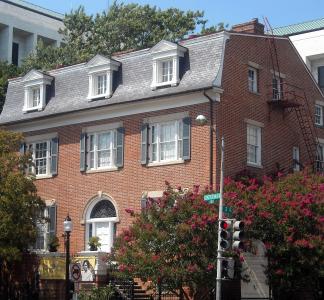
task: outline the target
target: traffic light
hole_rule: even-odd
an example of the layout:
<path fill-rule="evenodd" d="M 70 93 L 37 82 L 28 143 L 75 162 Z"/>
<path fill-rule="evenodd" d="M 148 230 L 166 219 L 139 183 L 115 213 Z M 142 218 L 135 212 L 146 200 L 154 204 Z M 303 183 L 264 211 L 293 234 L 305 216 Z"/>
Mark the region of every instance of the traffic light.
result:
<path fill-rule="evenodd" d="M 220 234 L 220 246 L 223 250 L 227 250 L 230 246 L 230 241 L 231 235 L 230 231 L 231 227 L 231 222 L 229 221 L 222 220 L 221 222 L 220 220 L 220 225 L 221 229 Z"/>
<path fill-rule="evenodd" d="M 240 221 L 235 221 L 233 225 L 232 245 L 233 250 L 242 250 L 244 247 L 244 245 L 242 241 L 244 237 L 244 222 Z"/>
<path fill-rule="evenodd" d="M 221 275 L 222 279 L 233 279 L 234 277 L 235 269 L 234 271 L 235 263 L 235 262 L 233 258 L 231 257 L 225 257 L 227 258 L 223 258 L 221 264 Z"/>

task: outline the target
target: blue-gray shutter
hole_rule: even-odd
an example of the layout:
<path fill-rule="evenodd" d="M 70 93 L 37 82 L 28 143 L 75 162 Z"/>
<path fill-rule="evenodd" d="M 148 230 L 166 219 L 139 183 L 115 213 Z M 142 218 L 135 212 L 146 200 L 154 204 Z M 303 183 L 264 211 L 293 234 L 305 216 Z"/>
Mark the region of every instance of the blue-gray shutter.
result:
<path fill-rule="evenodd" d="M 52 205 L 48 207 L 49 225 L 49 236 L 51 237 L 56 235 L 56 205 Z"/>
<path fill-rule="evenodd" d="M 86 133 L 81 133 L 80 140 L 80 171 L 85 171 L 86 169 L 86 140 L 87 136 Z"/>
<path fill-rule="evenodd" d="M 143 124 L 141 130 L 141 164 L 145 165 L 146 163 L 147 165 L 148 151 L 148 124 Z"/>
<path fill-rule="evenodd" d="M 190 143 L 191 119 L 188 117 L 187 117 L 183 119 L 183 131 L 182 135 L 183 141 L 182 158 L 185 160 L 189 160 L 190 158 Z"/>
<path fill-rule="evenodd" d="M 58 171 L 58 138 L 56 137 L 51 140 L 51 174 L 53 175 L 57 175 Z"/>
<path fill-rule="evenodd" d="M 122 127 L 118 127 L 117 130 L 115 145 L 116 145 L 116 160 L 115 162 L 117 167 L 123 167 L 124 155 L 124 149 L 123 151 L 124 145 L 124 128 Z"/>

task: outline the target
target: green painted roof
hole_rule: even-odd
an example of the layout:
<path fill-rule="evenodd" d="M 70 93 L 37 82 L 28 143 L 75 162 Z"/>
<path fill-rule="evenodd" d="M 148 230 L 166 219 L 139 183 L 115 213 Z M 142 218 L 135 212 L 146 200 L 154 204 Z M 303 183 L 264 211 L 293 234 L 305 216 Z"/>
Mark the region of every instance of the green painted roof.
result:
<path fill-rule="evenodd" d="M 1 1 L 26 9 L 52 18 L 62 21 L 64 17 L 64 15 L 39 6 L 22 0 L 0 0 Z"/>
<path fill-rule="evenodd" d="M 305 32 L 316 31 L 314 30 L 324 29 L 324 18 L 320 19 L 319 19 L 296 24 L 280 27 L 273 29 L 273 34 L 275 35 L 286 36 L 299 34 Z"/>

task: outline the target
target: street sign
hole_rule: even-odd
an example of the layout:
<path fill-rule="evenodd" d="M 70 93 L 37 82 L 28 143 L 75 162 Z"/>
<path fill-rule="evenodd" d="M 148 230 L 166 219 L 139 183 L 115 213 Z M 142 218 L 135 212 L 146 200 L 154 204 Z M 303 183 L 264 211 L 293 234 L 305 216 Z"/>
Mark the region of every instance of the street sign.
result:
<path fill-rule="evenodd" d="M 224 213 L 228 213 L 231 214 L 233 210 L 232 207 L 223 206 L 223 211 Z"/>
<path fill-rule="evenodd" d="M 204 195 L 204 200 L 210 203 L 214 203 L 215 200 L 220 200 L 220 193 L 215 193 L 213 194 L 208 194 Z"/>

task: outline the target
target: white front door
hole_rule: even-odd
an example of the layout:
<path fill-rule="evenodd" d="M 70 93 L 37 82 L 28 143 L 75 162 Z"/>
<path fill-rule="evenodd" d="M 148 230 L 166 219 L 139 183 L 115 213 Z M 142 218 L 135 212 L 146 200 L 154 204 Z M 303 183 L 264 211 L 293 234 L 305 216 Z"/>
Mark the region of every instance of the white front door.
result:
<path fill-rule="evenodd" d="M 111 244 L 110 240 L 111 240 L 109 227 L 110 223 L 108 222 L 100 222 L 96 223 L 96 232 L 95 234 L 98 238 L 99 236 L 99 241 L 101 245 L 101 247 L 97 250 L 108 252 L 110 251 Z"/>

